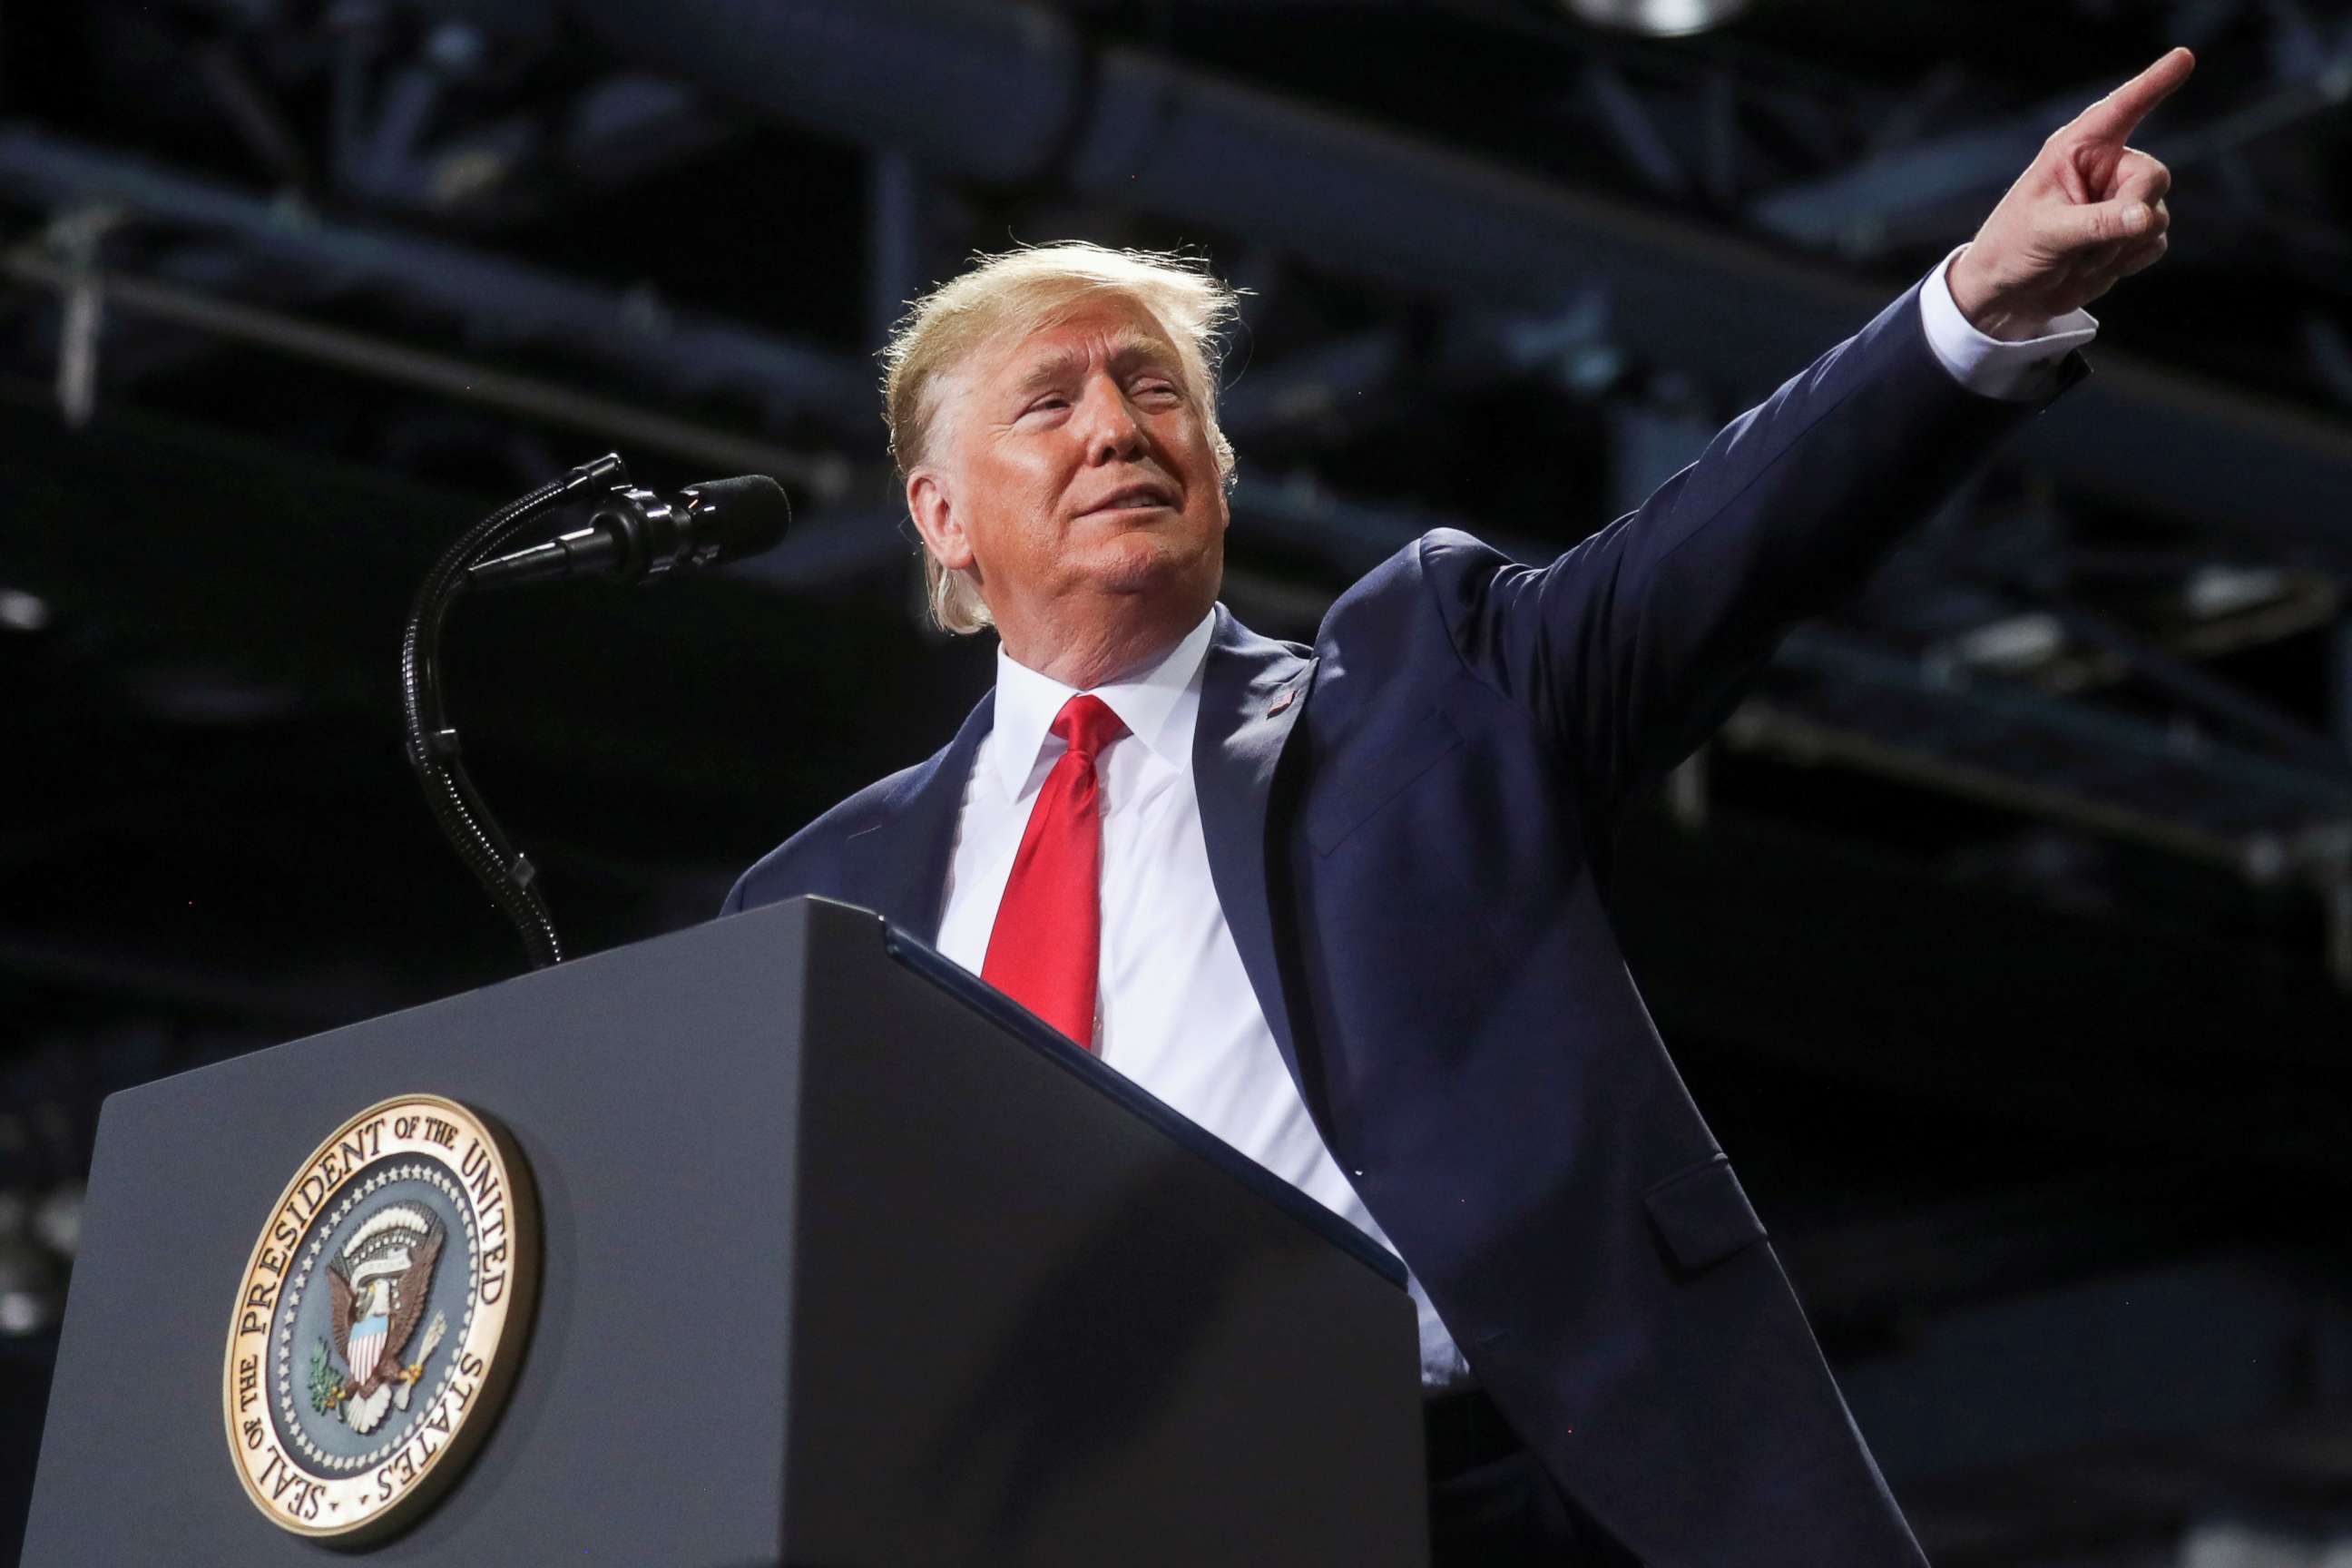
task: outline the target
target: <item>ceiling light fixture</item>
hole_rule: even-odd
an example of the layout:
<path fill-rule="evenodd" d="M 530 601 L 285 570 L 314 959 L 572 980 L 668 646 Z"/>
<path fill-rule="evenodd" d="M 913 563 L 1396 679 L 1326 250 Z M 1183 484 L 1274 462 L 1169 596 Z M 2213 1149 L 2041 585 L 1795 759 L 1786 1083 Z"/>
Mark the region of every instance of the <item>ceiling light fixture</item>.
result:
<path fill-rule="evenodd" d="M 1684 36 L 1706 31 L 1731 21 L 1748 8 L 1749 0 L 1561 0 L 1570 14 L 1591 25 L 1656 37 Z"/>

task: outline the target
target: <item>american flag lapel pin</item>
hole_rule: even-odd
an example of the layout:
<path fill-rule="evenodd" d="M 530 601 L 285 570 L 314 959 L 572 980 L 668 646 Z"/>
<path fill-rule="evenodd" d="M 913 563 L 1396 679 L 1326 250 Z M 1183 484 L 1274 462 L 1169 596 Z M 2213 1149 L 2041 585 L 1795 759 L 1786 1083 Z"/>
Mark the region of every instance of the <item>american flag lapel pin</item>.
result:
<path fill-rule="evenodd" d="M 1296 694 L 1296 686 L 1284 689 L 1272 702 L 1265 710 L 1265 716 L 1271 718 L 1278 715 L 1291 705 Z"/>

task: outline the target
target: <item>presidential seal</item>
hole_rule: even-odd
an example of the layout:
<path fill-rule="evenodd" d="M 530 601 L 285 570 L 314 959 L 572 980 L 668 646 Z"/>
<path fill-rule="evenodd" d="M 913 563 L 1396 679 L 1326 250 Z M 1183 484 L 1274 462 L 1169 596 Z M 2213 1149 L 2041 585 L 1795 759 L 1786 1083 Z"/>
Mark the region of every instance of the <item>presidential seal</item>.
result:
<path fill-rule="evenodd" d="M 229 1447 L 247 1495 L 278 1526 L 299 1534 L 358 1542 L 410 1522 L 457 1471 L 488 1426 L 519 1362 L 534 1285 L 533 1219 L 524 1168 L 493 1128 L 460 1105 L 437 1097 L 411 1094 L 362 1110 L 320 1145 L 283 1192 L 250 1256 L 233 1312 L 223 1382 Z"/>

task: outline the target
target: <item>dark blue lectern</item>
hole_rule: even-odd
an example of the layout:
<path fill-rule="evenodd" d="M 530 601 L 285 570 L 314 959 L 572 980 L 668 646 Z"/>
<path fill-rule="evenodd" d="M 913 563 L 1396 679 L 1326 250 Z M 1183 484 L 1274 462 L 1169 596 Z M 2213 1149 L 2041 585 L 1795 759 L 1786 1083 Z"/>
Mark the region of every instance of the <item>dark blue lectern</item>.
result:
<path fill-rule="evenodd" d="M 95 1564 L 660 1563 L 680 1568 L 931 1564 L 1423 1564 L 1426 1556 L 1414 1319 L 1393 1258 L 869 913 L 799 900 L 116 1094 L 105 1108 L 26 1540 L 32 1568 Z M 446 1096 L 503 1124 L 537 1191 L 541 1282 L 520 1373 L 478 1452 L 437 1503 L 382 1544 L 346 1554 L 278 1529 L 243 1493 L 223 1434 L 221 1360 L 239 1273 L 281 1188 L 322 1136 L 370 1102 L 404 1092 Z"/>

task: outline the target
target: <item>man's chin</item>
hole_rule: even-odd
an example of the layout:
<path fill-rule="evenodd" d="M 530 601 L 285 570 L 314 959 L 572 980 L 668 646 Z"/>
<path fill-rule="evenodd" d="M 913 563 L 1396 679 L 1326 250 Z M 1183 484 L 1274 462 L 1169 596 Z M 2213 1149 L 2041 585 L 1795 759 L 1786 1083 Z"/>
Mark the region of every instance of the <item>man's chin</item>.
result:
<path fill-rule="evenodd" d="M 1171 549 L 1172 542 L 1161 537 L 1129 535 L 1099 554 L 1090 575 L 1100 591 L 1122 596 L 1155 597 L 1163 595 L 1189 595 L 1202 573 L 1203 563 L 1196 557 Z"/>

